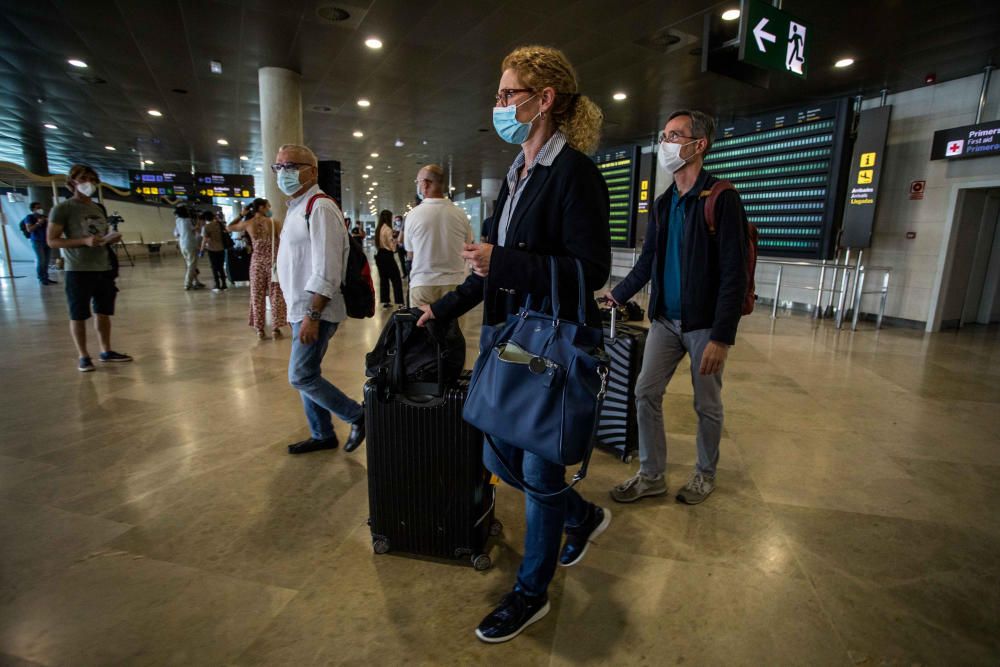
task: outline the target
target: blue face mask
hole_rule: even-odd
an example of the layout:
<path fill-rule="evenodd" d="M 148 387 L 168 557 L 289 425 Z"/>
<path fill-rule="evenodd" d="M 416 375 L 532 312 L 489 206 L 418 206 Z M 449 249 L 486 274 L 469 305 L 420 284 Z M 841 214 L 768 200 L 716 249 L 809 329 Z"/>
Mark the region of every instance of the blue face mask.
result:
<path fill-rule="evenodd" d="M 263 213 L 264 216 L 269 218 L 272 217 L 272 211 L 270 210 L 268 210 Z"/>
<path fill-rule="evenodd" d="M 299 170 L 281 169 L 277 175 L 277 185 L 282 192 L 288 196 L 291 196 L 300 189 Z"/>
<path fill-rule="evenodd" d="M 496 131 L 503 140 L 512 144 L 522 144 L 528 137 L 533 121 L 540 116 L 540 111 L 530 122 L 522 122 L 516 119 L 517 108 L 535 98 L 534 94 L 519 105 L 510 105 L 506 107 L 494 107 L 493 112 L 493 123 Z"/>

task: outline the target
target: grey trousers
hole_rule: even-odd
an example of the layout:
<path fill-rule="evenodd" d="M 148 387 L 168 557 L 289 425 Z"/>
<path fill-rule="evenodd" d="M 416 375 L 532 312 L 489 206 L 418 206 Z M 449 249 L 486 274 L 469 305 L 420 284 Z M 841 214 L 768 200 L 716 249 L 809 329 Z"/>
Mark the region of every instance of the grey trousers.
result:
<path fill-rule="evenodd" d="M 665 390 L 679 363 L 686 353 L 690 357 L 692 386 L 694 391 L 694 409 L 698 416 L 697 447 L 698 458 L 696 470 L 708 476 L 715 476 L 723 421 L 722 388 L 722 372 L 712 375 L 699 375 L 699 369 L 703 352 L 710 339 L 710 329 L 703 329 L 681 334 L 681 321 L 658 319 L 651 324 L 647 338 L 642 366 L 635 388 L 639 444 L 640 470 L 644 475 L 656 477 L 666 471 L 667 448 L 662 405 Z"/>

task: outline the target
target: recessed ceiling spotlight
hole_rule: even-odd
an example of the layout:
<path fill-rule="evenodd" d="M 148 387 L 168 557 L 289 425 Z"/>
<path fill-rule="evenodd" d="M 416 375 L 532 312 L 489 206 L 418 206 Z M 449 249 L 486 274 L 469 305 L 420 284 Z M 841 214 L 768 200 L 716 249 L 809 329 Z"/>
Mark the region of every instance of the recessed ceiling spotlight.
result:
<path fill-rule="evenodd" d="M 365 179 L 369 178 L 369 175 L 367 174 L 362 174 L 362 178 Z"/>
<path fill-rule="evenodd" d="M 148 115 L 156 117 L 161 117 L 163 113 L 156 109 L 150 109 L 147 111 Z"/>
<path fill-rule="evenodd" d="M 86 68 L 89 66 L 86 62 L 79 59 L 69 59 L 67 62 L 71 65 L 78 68 Z"/>
<path fill-rule="evenodd" d="M 366 171 L 367 170 L 371 170 L 373 169 L 373 165 L 369 165 L 371 164 L 365 166 Z"/>
<path fill-rule="evenodd" d="M 260 172 L 262 171 L 262 167 L 258 166 L 257 166 L 255 170 L 255 171 Z"/>
<path fill-rule="evenodd" d="M 627 99 L 627 97 L 626 93 L 622 92 L 618 92 L 613 95 L 613 99 L 617 101 L 622 101 L 626 99 Z"/>
<path fill-rule="evenodd" d="M 364 135 L 362 131 L 358 130 L 357 130 L 352 133 L 354 137 L 358 138 L 362 138 Z"/>
<path fill-rule="evenodd" d="M 371 104 L 369 100 L 365 98 L 361 98 L 357 100 L 357 105 L 363 108 L 368 108 Z"/>
<path fill-rule="evenodd" d="M 149 165 L 153 165 L 154 163 L 154 161 L 150 160 L 146 159 L 148 160 L 144 160 L 144 164 Z"/>
<path fill-rule="evenodd" d="M 106 148 L 104 149 L 111 151 L 116 151 L 116 149 L 114 146 L 108 145 L 104 147 Z"/>
<path fill-rule="evenodd" d="M 368 48 L 377 50 L 382 48 L 383 44 L 381 40 L 375 37 L 370 37 L 365 40 L 365 44 Z"/>
<path fill-rule="evenodd" d="M 83 131 L 83 136 L 89 138 L 93 138 L 94 135 L 89 131 Z"/>
<path fill-rule="evenodd" d="M 728 21 L 733 21 L 739 18 L 741 14 L 740 10 L 733 8 L 734 9 L 729 9 L 723 12 L 721 16 L 723 20 Z"/>
<path fill-rule="evenodd" d="M 854 58 L 844 58 L 839 60 L 835 62 L 835 67 L 840 68 L 844 68 L 849 67 L 854 64 Z"/>
<path fill-rule="evenodd" d="M 223 70 L 221 61 L 212 60 L 210 63 L 210 70 L 212 74 L 222 74 Z"/>
<path fill-rule="evenodd" d="M 238 158 L 242 161 L 248 161 L 249 159 L 249 157 L 245 155 L 242 155 Z"/>
<path fill-rule="evenodd" d="M 370 154 L 370 157 L 374 158 L 378 158 L 380 153 L 374 152 Z"/>
<path fill-rule="evenodd" d="M 229 142 L 225 138 L 221 138 L 217 140 L 218 145 L 227 146 Z"/>
<path fill-rule="evenodd" d="M 55 130 L 59 128 L 54 124 L 50 123 L 46 123 L 45 122 L 44 127 L 53 130 Z"/>
<path fill-rule="evenodd" d="M 378 186 L 378 182 L 374 182 L 373 181 L 372 186 Z"/>
<path fill-rule="evenodd" d="M 404 142 L 400 139 L 397 138 L 394 143 L 394 146 L 398 148 L 398 147 L 402 147 L 404 146 Z"/>
<path fill-rule="evenodd" d="M 471 183 L 469 183 L 465 186 L 468 188 L 472 188 L 473 186 L 473 184 Z"/>

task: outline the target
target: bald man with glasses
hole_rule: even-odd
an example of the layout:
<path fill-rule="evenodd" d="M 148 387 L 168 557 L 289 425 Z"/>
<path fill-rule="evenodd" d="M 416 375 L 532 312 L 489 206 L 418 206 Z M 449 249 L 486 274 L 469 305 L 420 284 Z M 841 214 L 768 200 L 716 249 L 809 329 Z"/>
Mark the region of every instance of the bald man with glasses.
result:
<path fill-rule="evenodd" d="M 331 419 L 331 413 L 351 426 L 349 437 L 343 449 L 348 452 L 356 450 L 365 438 L 364 411 L 362 405 L 350 398 L 321 375 L 321 366 L 331 338 L 347 315 L 341 288 L 345 278 L 349 251 L 349 239 L 343 215 L 335 201 L 318 187 L 318 163 L 315 154 L 308 147 L 288 144 L 281 147 L 271 168 L 276 175 L 279 189 L 289 197 L 277 259 L 278 277 L 288 308 L 287 318 L 292 327 L 292 348 L 289 363 L 289 382 L 300 394 L 310 430 L 310 438 L 288 446 L 289 454 L 298 454 L 336 448 L 339 444 Z"/>

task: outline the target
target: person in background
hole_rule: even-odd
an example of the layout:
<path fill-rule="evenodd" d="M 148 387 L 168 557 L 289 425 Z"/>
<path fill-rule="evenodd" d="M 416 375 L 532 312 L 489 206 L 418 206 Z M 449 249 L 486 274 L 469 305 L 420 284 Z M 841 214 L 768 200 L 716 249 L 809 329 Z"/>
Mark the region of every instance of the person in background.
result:
<path fill-rule="evenodd" d="M 556 260 L 562 312 L 575 313 L 580 306 L 590 327 L 601 327 L 600 311 L 591 294 L 606 284 L 611 267 L 608 187 L 590 156 L 598 144 L 603 118 L 601 110 L 579 91 L 575 72 L 563 53 L 549 47 L 531 46 L 516 49 L 503 60 L 493 116 L 494 129 L 505 142 L 521 147 L 501 186 L 488 243 L 466 245 L 463 256 L 473 271 L 460 286 L 431 305 L 424 305 L 419 325 L 435 318 L 453 319 L 483 303 L 483 324 L 498 325 L 525 305 L 530 294 L 537 305 L 549 292 L 551 259 Z M 611 512 L 584 499 L 575 489 L 565 489 L 566 468 L 525 450 L 518 443 L 498 442 L 497 448 L 523 480 L 543 493 L 526 492 L 526 528 L 524 552 L 514 588 L 480 624 L 475 635 L 487 644 L 508 641 L 549 613 L 548 589 L 558 565 L 572 567 L 581 561 L 590 545 L 610 524 Z M 484 465 L 515 489 L 524 490 L 490 446 L 484 448 Z M 579 304 L 576 259 L 583 265 L 585 304 Z"/>
<path fill-rule="evenodd" d="M 30 206 L 30 212 L 20 223 L 20 228 L 23 234 L 29 239 L 36 258 L 36 274 L 39 284 L 43 286 L 58 284 L 57 282 L 49 279 L 48 270 L 51 259 L 51 249 L 46 240 L 48 220 L 45 216 L 45 211 L 41 202 L 32 202 Z"/>
<path fill-rule="evenodd" d="M 272 170 L 276 175 L 279 189 L 288 196 L 287 213 L 278 260 L 280 282 L 289 300 L 292 326 L 292 344 L 288 370 L 289 384 L 299 392 L 310 430 L 310 438 L 288 446 L 288 452 L 295 455 L 338 447 L 339 443 L 332 422 L 331 413 L 351 425 L 350 434 L 344 448 L 345 453 L 355 451 L 365 439 L 365 420 L 363 407 L 322 376 L 322 363 L 331 339 L 347 315 L 341 287 L 346 275 L 350 243 L 340 208 L 332 198 L 324 196 L 317 183 L 317 157 L 308 147 L 289 144 L 279 148 Z M 305 215 L 311 201 L 312 206 L 309 218 Z"/>
<path fill-rule="evenodd" d="M 91 316 L 91 307 L 96 315 L 95 325 L 101 350 L 100 361 L 106 363 L 132 362 L 132 356 L 111 350 L 111 318 L 114 314 L 117 293 L 107 246 L 120 240 L 120 233 L 110 231 L 105 212 L 90 198 L 96 193 L 100 181 L 97 172 L 89 166 L 78 164 L 71 167 L 65 184 L 72 194 L 69 199 L 57 205 L 52 211 L 47 231 L 47 239 L 49 247 L 62 249 L 65 262 L 65 287 L 69 309 L 71 334 L 79 355 L 78 371 L 91 372 L 95 370 L 87 345 L 86 322 Z"/>
<path fill-rule="evenodd" d="M 402 269 L 402 276 L 405 280 L 409 278 L 411 264 L 409 260 L 405 244 L 404 234 L 405 224 L 403 217 L 399 215 L 395 215 L 393 221 L 394 237 L 397 242 L 397 252 Z"/>
<path fill-rule="evenodd" d="M 206 211 L 201 215 L 204 223 L 202 234 L 202 241 L 201 250 L 208 253 L 212 270 L 215 286 L 212 292 L 218 292 L 227 289 L 225 266 L 225 248 L 224 237 L 227 233 L 223 225 L 212 211 Z"/>
<path fill-rule="evenodd" d="M 241 217 L 227 226 L 227 231 L 245 231 L 250 237 L 253 249 L 250 262 L 250 286 L 251 292 L 248 324 L 256 330 L 258 339 L 262 340 L 267 339 L 266 330 L 267 303 L 265 299 L 270 296 L 272 315 L 272 334 L 276 339 L 281 337 L 281 327 L 288 325 L 286 317 L 286 304 L 279 283 L 272 280 L 272 271 L 273 261 L 278 257 L 281 227 L 278 221 L 273 220 L 270 203 L 265 199 L 259 198 L 243 209 Z"/>
<path fill-rule="evenodd" d="M 396 254 L 397 244 L 393 236 L 391 211 L 383 210 L 379 216 L 379 221 L 374 236 L 376 251 L 375 259 L 379 274 L 380 290 L 380 298 L 383 308 L 391 308 L 390 295 L 390 283 L 397 306 L 404 306 L 404 299 L 400 271 L 396 261 Z"/>
<path fill-rule="evenodd" d="M 186 267 L 185 271 L 184 286 L 185 290 L 202 289 L 206 286 L 198 280 L 198 258 L 200 246 L 200 221 L 197 212 L 182 204 L 176 207 L 174 212 L 175 218 L 174 236 L 178 239 L 178 247 L 184 259 Z"/>
<path fill-rule="evenodd" d="M 411 306 L 415 307 L 434 302 L 453 290 L 466 279 L 466 267 L 462 255 L 465 245 L 472 243 L 472 233 L 468 218 L 453 202 L 444 196 L 444 171 L 439 165 L 431 164 L 421 168 L 417 174 L 416 189 L 423 202 L 408 214 L 406 239 L 409 257 L 412 263 L 409 285 Z"/>
<path fill-rule="evenodd" d="M 359 225 L 355 225 L 350 231 L 350 235 L 360 243 L 364 241 L 365 235 L 363 228 Z"/>

